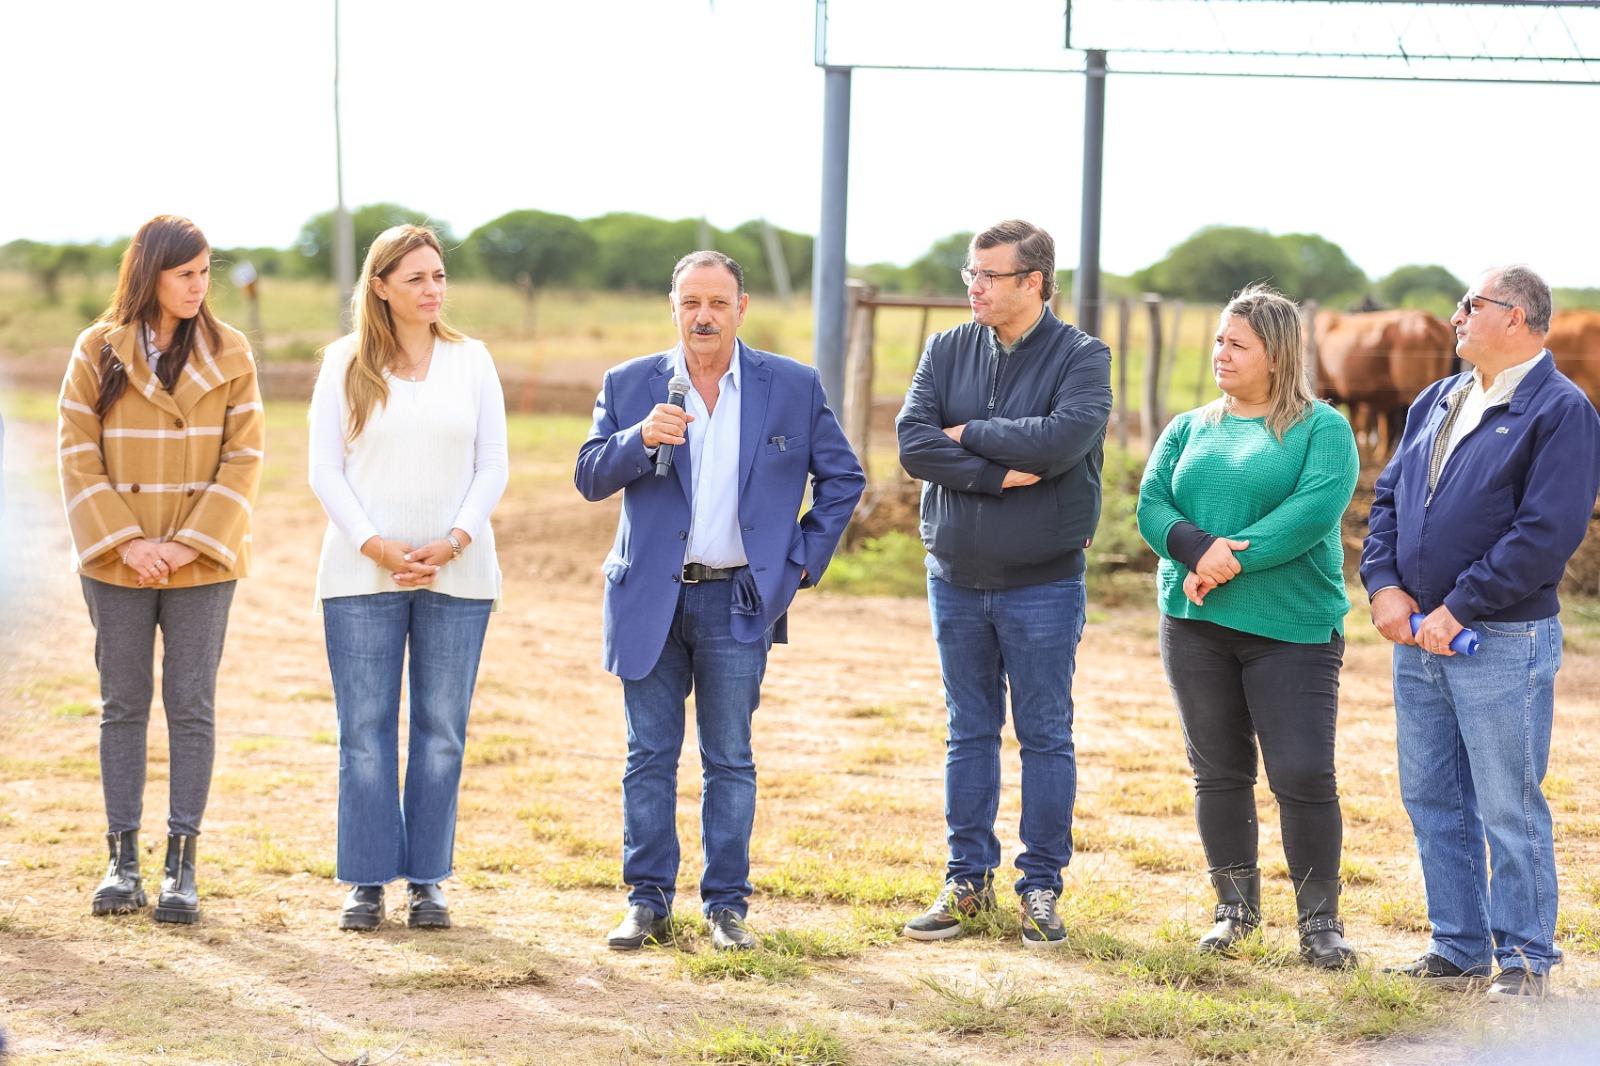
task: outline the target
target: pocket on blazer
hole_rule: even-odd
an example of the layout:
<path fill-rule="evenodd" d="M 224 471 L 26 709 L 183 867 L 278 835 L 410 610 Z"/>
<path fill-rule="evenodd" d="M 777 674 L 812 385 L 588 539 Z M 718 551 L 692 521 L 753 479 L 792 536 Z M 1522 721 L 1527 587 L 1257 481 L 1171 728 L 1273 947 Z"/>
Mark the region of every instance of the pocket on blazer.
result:
<path fill-rule="evenodd" d="M 630 564 L 613 552 L 608 554 L 602 566 L 602 570 L 607 579 L 614 584 L 621 584 L 625 578 L 630 568 Z"/>

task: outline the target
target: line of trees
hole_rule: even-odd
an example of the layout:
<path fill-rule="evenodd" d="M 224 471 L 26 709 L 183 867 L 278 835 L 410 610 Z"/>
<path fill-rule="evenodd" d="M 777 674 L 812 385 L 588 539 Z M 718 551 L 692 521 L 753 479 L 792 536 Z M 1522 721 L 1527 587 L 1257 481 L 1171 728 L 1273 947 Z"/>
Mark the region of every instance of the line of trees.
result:
<path fill-rule="evenodd" d="M 380 231 L 403 222 L 427 225 L 438 233 L 449 251 L 450 271 L 457 277 L 485 277 L 534 289 L 553 287 L 665 292 L 673 263 L 687 251 L 709 245 L 732 256 L 745 268 L 747 289 L 766 292 L 776 288 L 766 249 L 768 223 L 757 218 L 725 231 L 695 219 L 668 220 L 622 211 L 584 220 L 537 210 L 511 211 L 460 237 L 429 213 L 389 202 L 356 207 L 352 217 L 358 261 Z M 18 239 L 0 247 L 0 269 L 23 270 L 34 277 L 47 301 L 59 299 L 61 279 L 75 275 L 93 276 L 114 271 L 127 240 L 91 244 L 50 244 Z M 332 278 L 333 211 L 311 216 L 289 248 L 218 248 L 221 258 L 234 261 L 249 259 L 262 276 Z M 813 237 L 770 226 L 795 287 L 808 287 L 812 268 Z"/>
<path fill-rule="evenodd" d="M 583 220 L 539 210 L 512 210 L 460 237 L 427 213 L 389 202 L 362 206 L 352 212 L 358 258 L 382 229 L 406 221 L 431 226 L 452 251 L 450 263 L 453 275 L 484 277 L 521 286 L 529 299 L 546 287 L 655 292 L 665 290 L 673 263 L 687 250 L 710 245 L 742 263 L 748 289 L 768 293 L 776 288 L 772 264 L 766 252 L 770 228 L 796 289 L 810 285 L 814 238 L 752 220 L 725 231 L 694 219 L 665 220 L 626 211 Z M 1153 292 L 1194 301 L 1221 303 L 1250 282 L 1264 281 L 1297 298 L 1332 307 L 1416 306 L 1447 314 L 1466 286 L 1448 270 L 1438 265 L 1405 265 L 1378 279 L 1370 279 L 1335 242 L 1314 234 L 1273 235 L 1261 229 L 1210 225 L 1175 245 L 1163 259 L 1126 277 L 1107 275 L 1102 283 L 1107 298 Z M 0 268 L 31 273 L 47 301 L 57 301 L 63 277 L 113 272 L 125 242 L 52 245 L 22 239 L 0 247 Z M 852 273 L 887 292 L 956 295 L 965 292 L 959 278 L 971 233 L 958 232 L 937 240 L 911 264 L 875 263 L 852 268 Z M 225 260 L 249 259 L 261 275 L 331 278 L 332 211 L 308 218 L 291 247 L 218 249 Z M 1600 306 L 1600 289 L 1563 289 L 1556 293 L 1559 306 Z M 1071 292 L 1072 271 L 1058 274 L 1063 292 Z"/>

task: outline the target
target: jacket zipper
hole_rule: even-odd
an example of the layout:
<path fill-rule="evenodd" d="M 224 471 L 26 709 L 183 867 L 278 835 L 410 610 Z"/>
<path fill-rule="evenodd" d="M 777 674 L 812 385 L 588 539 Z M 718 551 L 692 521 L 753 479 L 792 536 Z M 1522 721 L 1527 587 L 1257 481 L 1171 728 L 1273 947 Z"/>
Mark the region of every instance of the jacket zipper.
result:
<path fill-rule="evenodd" d="M 994 349 L 995 355 L 995 364 L 991 382 L 991 388 L 987 406 L 988 413 L 992 416 L 997 402 L 998 387 L 1004 362 L 1006 355 L 997 345 Z"/>

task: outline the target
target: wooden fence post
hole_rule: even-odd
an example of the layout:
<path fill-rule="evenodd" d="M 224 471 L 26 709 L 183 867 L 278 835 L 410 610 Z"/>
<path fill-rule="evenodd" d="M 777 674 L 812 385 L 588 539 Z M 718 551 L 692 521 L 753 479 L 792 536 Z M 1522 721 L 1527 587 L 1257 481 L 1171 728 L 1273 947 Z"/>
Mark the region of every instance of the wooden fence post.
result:
<path fill-rule="evenodd" d="M 1126 297 L 1120 297 L 1118 301 L 1117 383 L 1115 393 L 1117 436 L 1118 445 L 1125 450 L 1128 445 L 1128 405 L 1127 401 L 1130 321 L 1131 317 L 1131 301 Z"/>
<path fill-rule="evenodd" d="M 1161 406 L 1161 376 L 1162 350 L 1161 295 L 1147 292 L 1143 297 L 1148 316 L 1150 333 L 1141 418 L 1142 441 L 1146 456 L 1152 451 L 1156 437 L 1163 425 Z"/>
<path fill-rule="evenodd" d="M 863 467 L 867 468 L 870 429 L 873 401 L 875 309 L 872 301 L 876 294 L 876 289 L 858 280 L 847 281 L 846 394 L 844 398 L 844 429 Z"/>

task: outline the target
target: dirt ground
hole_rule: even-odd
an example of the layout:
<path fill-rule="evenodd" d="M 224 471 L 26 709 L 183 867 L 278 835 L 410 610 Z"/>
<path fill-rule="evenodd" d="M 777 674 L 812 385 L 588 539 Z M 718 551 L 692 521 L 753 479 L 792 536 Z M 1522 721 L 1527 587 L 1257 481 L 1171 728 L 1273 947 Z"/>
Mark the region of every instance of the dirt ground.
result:
<path fill-rule="evenodd" d="M 617 881 L 623 736 L 618 682 L 599 667 L 601 563 L 615 523 L 617 503 L 586 504 L 570 486 L 570 453 L 522 463 L 495 518 L 505 577 L 504 609 L 492 619 L 473 713 L 451 895 L 455 930 L 422 936 L 393 921 L 364 938 L 334 929 L 341 889 L 331 879 L 337 763 L 330 684 L 311 588 L 324 518 L 304 482 L 303 430 L 275 430 L 267 483 L 256 513 L 256 574 L 239 585 L 218 696 L 219 737 L 214 786 L 199 853 L 204 919 L 193 928 L 90 917 L 87 901 L 104 867 L 92 634 L 68 559 L 68 539 L 51 483 L 52 425 L 25 421 L 8 424 L 6 541 L 15 547 L 0 593 L 0 1015 L 21 1061 L 81 1063 L 350 1060 L 398 1046 L 397 1062 L 683 1062 L 682 1041 L 701 1025 L 821 1023 L 841 1034 L 857 1063 L 1183 1062 L 1190 1055 L 1178 1041 L 1094 1040 L 1076 1029 L 959 1035 L 928 1021 L 929 983 L 1019 982 L 1093 1000 L 1101 972 L 1086 960 L 1041 959 L 1004 937 L 914 945 L 889 934 L 937 884 L 942 862 L 943 695 L 924 602 L 802 593 L 791 615 L 791 645 L 775 648 L 755 731 L 761 781 L 751 919 L 758 930 L 850 931 L 867 946 L 791 982 L 709 979 L 684 967 L 708 947 L 692 935 L 683 950 L 609 954 L 602 940 L 624 907 Z M 1146 601 L 1092 611 L 1075 682 L 1080 791 L 1067 905 L 1079 927 L 1096 919 L 1142 940 L 1192 933 L 1209 912 L 1179 736 L 1155 645 L 1155 609 Z M 1420 879 L 1398 798 L 1386 646 L 1353 628 L 1344 678 L 1338 766 L 1345 803 L 1349 931 L 1374 966 L 1414 958 L 1424 940 Z M 1569 1007 L 1588 1003 L 1599 986 L 1595 938 L 1600 927 L 1600 754 L 1589 740 L 1600 723 L 1600 635 L 1570 622 L 1550 789 L 1557 816 L 1568 962 L 1559 983 Z M 1446 1012 L 1426 1047 L 1411 1040 L 1306 1048 L 1309 1060 L 1371 1064 L 1509 1048 L 1525 1025 L 1466 1006 Z M 1292 915 L 1269 793 L 1262 789 L 1270 939 L 1292 946 Z M 676 913 L 695 915 L 697 773 L 691 737 L 679 787 L 686 860 Z M 151 728 L 145 877 L 155 879 L 166 782 L 165 734 L 158 708 Z M 1008 863 L 1016 851 L 1016 750 L 1008 742 L 1000 829 Z"/>

